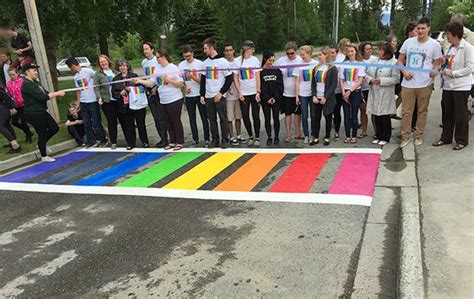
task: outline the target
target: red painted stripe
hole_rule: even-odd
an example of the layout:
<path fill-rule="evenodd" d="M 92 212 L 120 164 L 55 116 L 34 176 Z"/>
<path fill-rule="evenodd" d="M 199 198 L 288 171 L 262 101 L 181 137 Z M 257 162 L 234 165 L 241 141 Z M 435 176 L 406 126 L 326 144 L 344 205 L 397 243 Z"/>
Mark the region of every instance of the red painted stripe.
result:
<path fill-rule="evenodd" d="M 380 154 L 346 154 L 329 190 L 328 194 L 340 194 L 363 195 L 372 196 L 376 179 L 380 158 Z"/>
<path fill-rule="evenodd" d="M 301 154 L 299 155 L 270 189 L 269 192 L 287 192 L 306 193 L 309 191 L 325 165 L 330 155 L 329 153 L 325 154 Z"/>

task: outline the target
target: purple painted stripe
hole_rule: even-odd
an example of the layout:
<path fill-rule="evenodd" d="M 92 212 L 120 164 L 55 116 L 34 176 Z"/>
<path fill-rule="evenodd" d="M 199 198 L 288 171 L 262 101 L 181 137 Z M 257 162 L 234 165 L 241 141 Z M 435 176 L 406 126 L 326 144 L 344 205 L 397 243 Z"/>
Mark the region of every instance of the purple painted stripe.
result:
<path fill-rule="evenodd" d="M 51 163 L 45 162 L 36 165 L 13 173 L 2 177 L 0 177 L 0 181 L 5 182 L 15 182 L 19 183 L 33 178 L 37 176 L 42 175 L 51 171 L 58 169 L 78 160 L 89 157 L 96 154 L 92 152 L 75 152 L 70 154 L 56 158 L 56 161 Z"/>

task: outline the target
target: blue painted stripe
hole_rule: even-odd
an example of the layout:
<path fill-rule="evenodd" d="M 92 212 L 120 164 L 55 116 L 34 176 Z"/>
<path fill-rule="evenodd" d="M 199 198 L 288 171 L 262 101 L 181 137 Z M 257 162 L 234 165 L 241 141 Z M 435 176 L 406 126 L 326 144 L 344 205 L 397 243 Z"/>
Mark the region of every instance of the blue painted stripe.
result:
<path fill-rule="evenodd" d="M 131 172 L 145 165 L 166 155 L 166 153 L 142 153 L 128 159 L 100 172 L 79 181 L 73 185 L 90 186 L 102 186 L 106 185 Z"/>
<path fill-rule="evenodd" d="M 116 160 L 123 157 L 129 154 L 121 152 L 117 152 L 115 153 L 100 153 L 84 162 L 71 168 L 67 168 L 62 171 L 50 175 L 34 183 L 47 184 L 63 184 L 70 181 L 78 180 L 88 173 L 98 172 L 93 170 L 99 169 Z"/>
<path fill-rule="evenodd" d="M 73 153 L 63 156 L 56 158 L 56 162 L 44 162 L 36 165 L 5 176 L 4 177 L 0 177 L 0 181 L 5 182 L 17 182 L 19 183 L 47 173 L 56 170 L 76 161 L 83 159 L 87 160 L 87 158 L 97 154 L 96 153 L 90 152 L 73 152 Z"/>

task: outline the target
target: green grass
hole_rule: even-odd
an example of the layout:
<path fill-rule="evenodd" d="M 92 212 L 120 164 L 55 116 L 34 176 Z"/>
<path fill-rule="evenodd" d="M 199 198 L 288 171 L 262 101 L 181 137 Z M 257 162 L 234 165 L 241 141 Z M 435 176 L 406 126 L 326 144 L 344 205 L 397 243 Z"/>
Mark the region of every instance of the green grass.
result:
<path fill-rule="evenodd" d="M 65 124 L 67 110 L 70 102 L 75 101 L 76 96 L 75 92 L 69 92 L 62 98 L 57 98 L 57 103 L 61 121 L 60 125 L 60 129 L 58 133 L 48 142 L 48 146 L 66 141 L 67 140 L 72 139 L 68 133 Z M 26 153 L 32 152 L 37 150 L 37 136 L 32 126 L 30 125 L 31 131 L 35 133 L 32 144 L 25 144 L 25 136 L 23 132 L 17 128 L 14 128 L 19 142 L 23 150 L 17 154 L 5 154 L 8 149 L 0 148 L 0 162 Z M 75 87 L 73 81 L 59 81 L 59 89 L 63 89 Z M 3 137 L 3 142 L 0 144 L 7 144 L 5 139 Z"/>

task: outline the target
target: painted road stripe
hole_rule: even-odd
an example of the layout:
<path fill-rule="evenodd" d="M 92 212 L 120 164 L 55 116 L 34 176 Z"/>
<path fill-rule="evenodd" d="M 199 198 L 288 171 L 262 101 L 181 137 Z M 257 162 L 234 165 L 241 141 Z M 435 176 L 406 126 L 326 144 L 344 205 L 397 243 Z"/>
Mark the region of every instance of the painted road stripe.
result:
<path fill-rule="evenodd" d="M 181 152 L 170 156 L 164 159 L 155 165 L 120 183 L 116 186 L 123 187 L 148 187 L 176 171 L 190 162 L 203 155 L 205 153 L 199 152 L 186 152 Z"/>
<path fill-rule="evenodd" d="M 372 196 L 356 195 L 322 194 L 300 193 L 280 193 L 258 192 L 248 192 L 195 190 L 191 191 L 187 190 L 158 189 L 152 188 L 139 188 L 127 187 L 119 188 L 107 186 L 83 186 L 61 185 L 32 184 L 18 183 L 6 183 L 0 182 L 0 190 L 51 193 L 81 194 L 116 195 L 139 196 L 157 197 L 166 198 L 177 198 L 215 200 L 243 201 L 264 202 L 304 203 L 323 204 L 334 204 L 364 206 L 371 206 Z"/>
<path fill-rule="evenodd" d="M 329 152 L 324 154 L 302 154 L 297 157 L 277 181 L 273 185 L 268 192 L 308 192 L 311 188 L 330 156 Z"/>
<path fill-rule="evenodd" d="M 110 153 L 106 154 L 100 154 L 90 158 L 78 165 L 68 168 L 67 168 L 62 171 L 49 175 L 37 182 L 43 184 L 63 184 L 69 181 L 72 181 L 77 178 L 77 180 L 89 173 L 94 172 L 95 169 L 99 169 L 116 160 L 127 155 L 126 153 Z"/>
<path fill-rule="evenodd" d="M 209 149 L 205 148 L 185 148 L 179 151 L 182 152 L 196 152 L 213 153 L 217 152 L 234 153 L 282 153 L 286 154 L 321 153 L 368 153 L 381 154 L 382 150 L 379 148 L 229 148 L 225 149 L 217 148 L 213 148 Z M 137 148 L 127 151 L 126 148 L 119 148 L 112 150 L 109 148 L 92 148 L 88 149 L 81 149 L 80 152 L 114 152 L 149 153 L 166 152 L 162 149 L 154 148 Z M 165 151 L 169 153 L 170 151 Z"/>
<path fill-rule="evenodd" d="M 266 153 L 264 154 L 257 154 L 254 156 L 214 189 L 218 191 L 251 191 L 275 166 L 286 154 L 270 153 Z"/>
<path fill-rule="evenodd" d="M 143 154 L 139 154 L 102 171 L 77 182 L 73 185 L 86 186 L 102 186 L 112 182 L 117 179 L 155 160 L 156 160 L 165 155 L 165 153 L 145 153 Z"/>
<path fill-rule="evenodd" d="M 75 152 L 59 157 L 57 157 L 55 162 L 44 162 L 28 168 L 9 174 L 3 177 L 0 177 L 0 181 L 7 182 L 23 182 L 27 180 L 31 179 L 37 176 L 45 174 L 51 171 L 56 170 L 69 164 L 84 158 L 90 157 L 94 155 L 94 152 Z"/>
<path fill-rule="evenodd" d="M 176 179 L 164 186 L 163 188 L 168 189 L 175 189 L 196 190 L 206 183 L 223 170 L 229 166 L 243 155 L 243 153 L 216 153 Z"/>
<path fill-rule="evenodd" d="M 376 154 L 346 154 L 329 190 L 328 194 L 356 194 L 372 196 L 376 179 L 380 159 L 380 155 Z"/>

